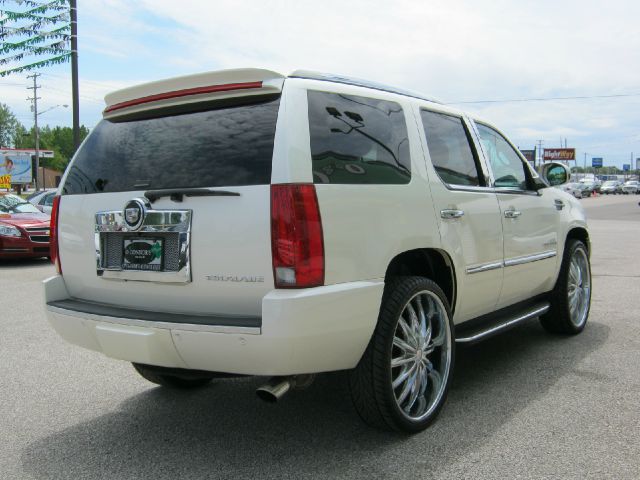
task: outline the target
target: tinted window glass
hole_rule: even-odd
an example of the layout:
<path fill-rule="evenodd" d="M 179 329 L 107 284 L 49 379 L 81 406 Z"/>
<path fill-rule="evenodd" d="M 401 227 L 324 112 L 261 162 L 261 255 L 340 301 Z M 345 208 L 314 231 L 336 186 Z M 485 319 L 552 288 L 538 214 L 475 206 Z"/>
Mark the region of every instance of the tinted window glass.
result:
<path fill-rule="evenodd" d="M 485 185 L 483 179 L 478 173 L 477 161 L 471 148 L 468 135 L 461 118 L 453 116 L 429 111 L 421 110 L 421 114 L 430 156 L 435 169 L 442 180 L 447 184 L 473 186 Z"/>
<path fill-rule="evenodd" d="M 410 181 L 410 158 L 408 136 L 402 107 L 395 102 L 380 100 L 357 96 L 313 91 L 308 91 L 310 135 L 314 183 L 352 184 L 404 184 Z"/>
<path fill-rule="evenodd" d="M 40 213 L 40 211 L 33 205 L 20 197 L 16 195 L 10 194 L 0 195 L 0 213 Z"/>
<path fill-rule="evenodd" d="M 527 178 L 524 164 L 516 152 L 504 138 L 504 137 L 491 128 L 481 124 L 477 124 L 478 129 L 483 147 L 488 156 L 489 163 L 494 176 L 494 186 L 514 188 L 525 190 L 527 189 Z"/>
<path fill-rule="evenodd" d="M 64 194 L 73 194 L 171 188 L 235 186 L 269 184 L 271 179 L 271 168 L 277 113 L 280 99 L 262 103 L 229 107 L 162 117 L 120 122 L 102 120 L 91 133 L 71 166 L 63 190 Z"/>

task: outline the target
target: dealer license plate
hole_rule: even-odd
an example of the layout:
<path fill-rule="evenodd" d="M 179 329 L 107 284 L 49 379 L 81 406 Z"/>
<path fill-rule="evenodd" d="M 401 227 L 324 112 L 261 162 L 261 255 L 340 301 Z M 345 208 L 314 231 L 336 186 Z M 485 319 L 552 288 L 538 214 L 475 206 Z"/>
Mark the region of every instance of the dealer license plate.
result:
<path fill-rule="evenodd" d="M 162 271 L 163 261 L 163 239 L 141 238 L 136 238 L 132 239 L 125 239 L 123 246 L 123 261 L 122 268 L 128 270 Z"/>

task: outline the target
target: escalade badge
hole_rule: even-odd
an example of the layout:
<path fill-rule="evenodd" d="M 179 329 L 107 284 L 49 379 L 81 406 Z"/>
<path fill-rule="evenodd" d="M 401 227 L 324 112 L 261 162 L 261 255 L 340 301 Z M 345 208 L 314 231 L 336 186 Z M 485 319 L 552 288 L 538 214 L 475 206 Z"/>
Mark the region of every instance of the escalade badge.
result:
<path fill-rule="evenodd" d="M 124 219 L 127 226 L 132 230 L 137 230 L 142 224 L 144 220 L 146 209 L 144 202 L 138 199 L 133 199 L 126 204 L 124 208 Z"/>

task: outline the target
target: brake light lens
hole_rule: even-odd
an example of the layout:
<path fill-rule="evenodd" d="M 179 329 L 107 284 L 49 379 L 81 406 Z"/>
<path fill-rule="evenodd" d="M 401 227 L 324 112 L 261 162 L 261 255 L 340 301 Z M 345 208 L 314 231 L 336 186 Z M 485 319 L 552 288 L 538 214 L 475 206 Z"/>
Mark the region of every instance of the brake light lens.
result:
<path fill-rule="evenodd" d="M 280 185 L 271 185 L 271 226 L 272 256 L 275 287 L 280 288 L 306 288 L 324 285 L 324 250 L 322 225 L 316 192 L 314 184 L 284 184 Z"/>
<path fill-rule="evenodd" d="M 53 202 L 50 220 L 50 257 L 52 262 L 55 266 L 58 274 L 62 275 L 62 272 L 59 255 L 58 238 L 58 227 L 59 209 L 61 197 L 57 195 L 53 198 Z"/>

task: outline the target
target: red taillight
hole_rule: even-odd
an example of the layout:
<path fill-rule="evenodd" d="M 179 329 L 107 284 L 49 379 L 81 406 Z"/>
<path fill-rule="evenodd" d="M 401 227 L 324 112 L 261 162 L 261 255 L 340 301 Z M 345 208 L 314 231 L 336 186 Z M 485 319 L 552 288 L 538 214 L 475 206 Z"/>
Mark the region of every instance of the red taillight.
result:
<path fill-rule="evenodd" d="M 57 271 L 61 276 L 62 272 L 59 255 L 58 240 L 58 222 L 59 214 L 60 196 L 56 195 L 53 200 L 53 202 L 50 220 L 50 257 L 52 262 L 56 267 Z"/>
<path fill-rule="evenodd" d="M 324 284 L 324 251 L 322 226 L 315 186 L 311 184 L 285 184 L 271 186 L 271 224 L 272 256 L 275 287 L 280 288 L 300 288 L 320 286 Z"/>

